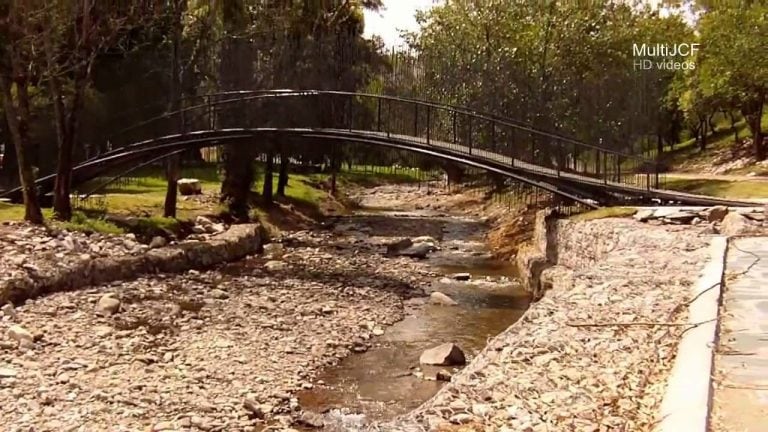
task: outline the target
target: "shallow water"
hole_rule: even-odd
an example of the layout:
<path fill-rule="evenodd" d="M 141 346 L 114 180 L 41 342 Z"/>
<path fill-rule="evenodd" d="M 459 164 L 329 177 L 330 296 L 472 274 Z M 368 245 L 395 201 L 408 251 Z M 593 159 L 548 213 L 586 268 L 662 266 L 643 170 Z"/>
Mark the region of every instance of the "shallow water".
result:
<path fill-rule="evenodd" d="M 436 278 L 429 289 L 445 293 L 458 302 L 458 306 L 450 307 L 427 304 L 425 298 L 411 300 L 406 303 L 406 318 L 388 329 L 384 335 L 377 339 L 378 344 L 363 354 L 354 354 L 347 358 L 338 366 L 325 371 L 317 380 L 323 384 L 299 394 L 299 402 L 305 410 L 325 413 L 329 429 L 352 429 L 365 422 L 386 420 L 414 409 L 434 395 L 446 383 L 434 380 L 436 373 L 443 368 L 454 374 L 456 369 L 419 365 L 419 357 L 424 350 L 446 342 L 454 342 L 463 349 L 469 361 L 484 348 L 490 338 L 500 333 L 522 316 L 529 304 L 529 295 L 518 285 L 512 265 L 493 259 L 482 240 L 486 227 L 481 223 L 465 219 L 442 217 L 437 222 L 433 215 L 393 213 L 378 211 L 375 218 L 388 218 L 387 224 L 410 223 L 415 219 L 424 218 L 422 227 L 438 223 L 441 250 L 432 254 L 426 261 L 436 272 L 445 276 Z M 375 229 L 378 225 L 367 216 L 349 218 L 348 223 L 361 224 Z M 454 273 L 468 273 L 472 275 L 470 281 L 460 282 L 448 277 Z"/>

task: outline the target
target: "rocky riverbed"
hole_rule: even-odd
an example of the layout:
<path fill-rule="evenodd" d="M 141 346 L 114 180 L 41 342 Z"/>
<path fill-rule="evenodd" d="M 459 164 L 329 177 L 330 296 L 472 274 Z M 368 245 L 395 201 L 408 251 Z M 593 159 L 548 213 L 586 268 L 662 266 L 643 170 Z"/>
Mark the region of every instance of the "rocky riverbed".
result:
<path fill-rule="evenodd" d="M 363 352 L 385 327 L 402 318 L 404 299 L 422 295 L 421 283 L 436 276 L 410 257 L 383 257 L 383 246 L 333 231 L 294 232 L 281 239 L 283 247 L 267 246 L 267 254 L 202 272 L 191 271 L 181 275 L 159 275 L 69 292 L 51 294 L 4 311 L 0 331 L 3 336 L 0 346 L 0 406 L 0 423 L 10 431 L 44 430 L 57 431 L 94 430 L 134 431 L 139 430 L 255 430 L 268 419 L 288 427 L 300 408 L 292 393 L 312 387 L 312 377 L 321 369 L 334 364 L 353 351 Z"/>

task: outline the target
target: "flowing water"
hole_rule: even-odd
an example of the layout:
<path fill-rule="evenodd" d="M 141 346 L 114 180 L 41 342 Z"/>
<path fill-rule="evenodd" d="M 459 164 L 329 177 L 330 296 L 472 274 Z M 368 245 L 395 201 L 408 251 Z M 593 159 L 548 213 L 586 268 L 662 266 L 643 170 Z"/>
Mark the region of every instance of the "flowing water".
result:
<path fill-rule="evenodd" d="M 358 215 L 347 218 L 346 223 L 356 226 L 408 233 L 410 228 L 418 227 L 422 230 L 439 231 L 441 250 L 430 255 L 426 261 L 435 272 L 444 275 L 433 282 L 428 291 L 438 290 L 458 301 L 458 306 L 441 306 L 428 304 L 425 297 L 406 302 L 406 318 L 388 329 L 373 348 L 362 354 L 354 354 L 318 377 L 319 386 L 298 395 L 303 409 L 326 414 L 328 429 L 351 429 L 370 421 L 388 420 L 417 407 L 436 393 L 445 382 L 435 380 L 436 373 L 444 369 L 456 374 L 456 369 L 419 365 L 419 357 L 424 350 L 446 342 L 453 342 L 462 348 L 470 361 L 495 336 L 519 319 L 529 305 L 529 295 L 518 285 L 512 265 L 493 258 L 482 240 L 486 227 L 478 221 L 423 213 L 393 213 L 378 211 L 374 214 Z M 469 281 L 457 281 L 448 276 L 456 273 L 470 273 Z"/>

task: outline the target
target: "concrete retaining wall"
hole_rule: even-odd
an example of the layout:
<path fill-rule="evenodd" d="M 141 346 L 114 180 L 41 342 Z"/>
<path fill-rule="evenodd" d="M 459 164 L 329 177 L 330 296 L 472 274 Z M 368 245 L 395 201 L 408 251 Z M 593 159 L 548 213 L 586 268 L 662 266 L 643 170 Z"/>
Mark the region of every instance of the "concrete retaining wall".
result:
<path fill-rule="evenodd" d="M 12 279 L 0 286 L 0 305 L 10 301 L 16 304 L 47 293 L 81 288 L 86 286 L 97 285 L 119 280 L 130 280 L 142 274 L 162 272 L 180 272 L 196 268 L 203 268 L 239 259 L 261 250 L 262 244 L 261 230 L 258 224 L 233 225 L 229 230 L 205 242 L 192 242 L 150 250 L 144 255 L 113 258 L 99 258 L 79 263 L 71 267 L 63 267 L 47 273 L 38 275 L 34 278 L 27 276 Z"/>

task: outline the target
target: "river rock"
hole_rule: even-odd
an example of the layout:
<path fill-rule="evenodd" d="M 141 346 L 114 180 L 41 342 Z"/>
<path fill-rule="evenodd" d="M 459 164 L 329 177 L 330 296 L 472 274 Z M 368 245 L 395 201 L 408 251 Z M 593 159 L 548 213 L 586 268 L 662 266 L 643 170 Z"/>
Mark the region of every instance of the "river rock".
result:
<path fill-rule="evenodd" d="M 265 257 L 273 259 L 278 259 L 283 257 L 285 250 L 283 244 L 279 243 L 271 243 L 264 245 L 263 250 Z"/>
<path fill-rule="evenodd" d="M 472 415 L 464 413 L 454 414 L 449 420 L 449 421 L 454 424 L 466 424 L 472 421 L 473 421 L 474 417 Z"/>
<path fill-rule="evenodd" d="M 405 238 L 400 240 L 386 245 L 386 255 L 395 255 L 404 250 L 407 249 L 413 245 L 413 241 L 409 238 Z"/>
<path fill-rule="evenodd" d="M 711 208 L 707 211 L 706 216 L 708 222 L 721 222 L 729 212 L 728 208 L 725 206 L 716 206 Z"/>
<path fill-rule="evenodd" d="M 34 337 L 32 333 L 23 327 L 19 325 L 14 325 L 9 328 L 7 333 L 9 338 L 17 342 L 18 342 L 19 346 L 31 346 L 34 342 Z"/>
<path fill-rule="evenodd" d="M 451 275 L 451 278 L 458 281 L 467 281 L 471 279 L 471 274 L 469 273 L 455 273 Z"/>
<path fill-rule="evenodd" d="M 0 312 L 2 312 L 2 316 L 8 317 L 11 320 L 16 320 L 17 316 L 14 306 L 10 303 L 7 303 L 0 308 Z"/>
<path fill-rule="evenodd" d="M 197 195 L 202 193 L 202 188 L 200 180 L 192 178 L 182 178 L 184 179 L 179 179 L 177 183 L 179 192 L 182 196 Z"/>
<path fill-rule="evenodd" d="M 679 224 L 689 224 L 692 220 L 696 218 L 697 214 L 684 211 L 679 211 L 674 213 L 666 215 L 665 219 L 671 222 Z"/>
<path fill-rule="evenodd" d="M 430 303 L 433 304 L 447 306 L 455 306 L 459 304 L 457 302 L 447 295 L 438 291 L 430 293 Z"/>
<path fill-rule="evenodd" d="M 244 399 L 243 403 L 243 407 L 248 411 L 250 416 L 259 419 L 263 419 L 266 414 L 261 405 L 253 396 L 249 396 Z"/>
<path fill-rule="evenodd" d="M 96 312 L 101 315 L 106 316 L 112 315 L 118 312 L 120 308 L 121 304 L 120 300 L 112 293 L 109 293 L 102 296 L 98 302 L 96 308 Z"/>
<path fill-rule="evenodd" d="M 652 209 L 642 209 L 635 213 L 633 216 L 634 219 L 641 222 L 645 222 L 649 220 L 654 217 L 654 210 Z"/>
<path fill-rule="evenodd" d="M 270 260 L 264 264 L 264 266 L 267 270 L 272 271 L 281 271 L 286 269 L 287 268 L 287 264 L 285 262 L 276 260 Z"/>
<path fill-rule="evenodd" d="M 724 218 L 720 227 L 720 233 L 726 235 L 730 236 L 744 234 L 752 230 L 753 228 L 747 218 L 735 212 L 729 212 Z"/>
<path fill-rule="evenodd" d="M 322 415 L 309 411 L 304 411 L 296 422 L 301 426 L 318 429 L 324 427 L 325 425 Z"/>
<path fill-rule="evenodd" d="M 430 236 L 418 236 L 420 237 L 413 238 L 412 241 L 414 244 L 417 243 L 427 243 L 438 244 L 437 240 Z"/>
<path fill-rule="evenodd" d="M 422 259 L 426 258 L 429 253 L 435 250 L 434 244 L 423 242 L 425 243 L 418 243 L 401 251 L 397 253 L 397 255 L 409 257 L 414 258 Z"/>
<path fill-rule="evenodd" d="M 0 368 L 0 378 L 13 378 L 17 376 L 17 371 L 13 369 L 7 368 Z"/>
<path fill-rule="evenodd" d="M 450 382 L 452 378 L 452 374 L 448 371 L 444 369 L 439 371 L 436 374 L 436 380 L 439 381 Z"/>
<path fill-rule="evenodd" d="M 155 249 L 153 248 L 157 248 L 164 247 L 167 243 L 167 242 L 165 238 L 161 236 L 157 236 L 153 237 L 149 244 L 149 247 Z"/>
<path fill-rule="evenodd" d="M 452 343 L 446 343 L 424 351 L 419 360 L 421 364 L 446 366 L 463 365 L 466 363 L 466 358 L 462 350 L 456 345 Z"/>

